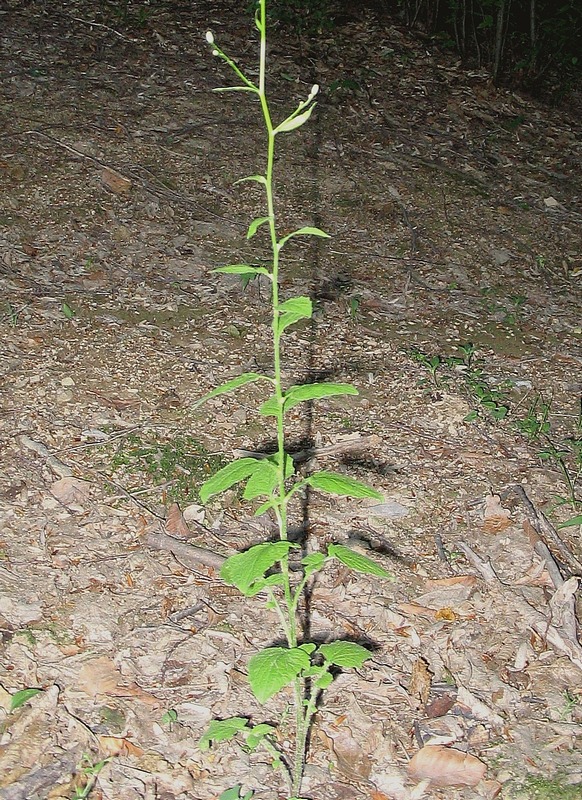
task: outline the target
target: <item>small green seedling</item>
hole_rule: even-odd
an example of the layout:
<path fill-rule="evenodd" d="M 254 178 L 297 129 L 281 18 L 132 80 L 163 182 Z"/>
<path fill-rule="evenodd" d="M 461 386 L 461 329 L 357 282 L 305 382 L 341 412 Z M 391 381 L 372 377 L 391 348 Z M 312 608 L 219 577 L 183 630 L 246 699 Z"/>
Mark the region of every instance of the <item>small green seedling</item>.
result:
<path fill-rule="evenodd" d="M 66 302 L 63 302 L 61 306 L 61 310 L 66 319 L 71 320 L 75 317 L 76 313 Z"/>
<path fill-rule="evenodd" d="M 22 306 L 19 308 L 15 306 L 11 303 L 7 301 L 7 311 L 1 316 L 1 321 L 8 320 L 10 327 L 16 327 L 19 321 L 19 317 L 26 307 L 27 306 Z"/>
<path fill-rule="evenodd" d="M 441 386 L 441 381 L 437 374 L 443 363 L 443 359 L 438 355 L 429 355 L 417 348 L 413 348 L 409 351 L 412 359 L 429 372 L 432 383 L 437 388 Z"/>
<path fill-rule="evenodd" d="M 350 298 L 350 315 L 351 319 L 355 322 L 358 316 L 359 311 L 361 303 L 361 296 L 355 295 Z"/>
<path fill-rule="evenodd" d="M 288 513 L 290 502 L 304 497 L 308 490 L 349 497 L 382 499 L 382 494 L 353 478 L 326 470 L 300 477 L 286 448 L 286 415 L 298 405 L 324 398 L 357 395 L 356 387 L 342 383 L 313 383 L 285 386 L 282 377 L 283 337 L 288 328 L 312 318 L 312 300 L 305 296 L 283 298 L 280 288 L 280 258 L 283 250 L 302 237 L 328 238 L 328 234 L 316 227 L 307 226 L 281 233 L 274 203 L 274 169 L 277 138 L 304 125 L 313 112 L 319 87 L 314 85 L 308 95 L 282 122 L 274 124 L 266 91 L 266 0 L 260 0 L 254 17 L 260 38 L 258 81 L 251 80 L 215 42 L 212 32 L 205 35 L 214 55 L 226 63 L 238 78 L 238 85 L 215 90 L 245 92 L 257 98 L 266 135 L 266 157 L 263 171 L 240 180 L 259 184 L 265 192 L 265 213 L 251 221 L 247 233 L 247 240 L 264 233 L 270 246 L 270 265 L 230 264 L 214 271 L 246 277 L 265 276 L 270 288 L 272 356 L 272 373 L 245 373 L 210 391 L 200 402 L 260 382 L 270 393 L 257 411 L 267 420 L 271 420 L 276 431 L 277 451 L 265 458 L 242 457 L 220 469 L 201 486 L 200 497 L 203 503 L 236 485 L 243 485 L 243 499 L 258 503 L 255 514 L 273 513 L 278 528 L 278 540 L 264 542 L 228 558 L 221 569 L 221 578 L 247 597 L 267 596 L 267 607 L 276 611 L 287 646 L 270 646 L 254 654 L 247 665 L 250 688 L 259 702 L 264 704 L 286 687 L 292 686 L 294 729 L 294 755 L 288 760 L 280 750 L 274 727 L 265 723 L 254 724 L 242 716 L 213 721 L 200 741 L 201 750 L 236 737 L 249 751 L 261 746 L 288 778 L 290 800 L 300 798 L 309 731 L 323 690 L 330 685 L 338 669 L 360 668 L 370 656 L 370 651 L 356 642 L 337 641 L 319 645 L 305 640 L 298 619 L 298 606 L 314 575 L 330 562 L 338 562 L 356 571 L 387 578 L 390 573 L 370 559 L 339 544 L 330 544 L 325 552 L 303 554 L 299 545 L 289 540 Z"/>
<path fill-rule="evenodd" d="M 175 709 L 168 709 L 163 715 L 161 719 L 161 723 L 167 726 L 171 730 L 173 725 L 178 719 L 178 715 Z"/>
<path fill-rule="evenodd" d="M 530 404 L 524 417 L 515 421 L 515 425 L 519 432 L 531 441 L 537 441 L 543 436 L 547 436 L 550 431 L 550 423 L 549 418 L 551 406 L 551 401 L 544 401 L 541 394 L 537 394 Z"/>
<path fill-rule="evenodd" d="M 71 800 L 86 800 L 94 789 L 99 775 L 103 769 L 112 759 L 110 757 L 100 760 L 99 762 L 93 763 L 88 754 L 84 753 L 80 771 L 86 779 L 84 785 L 76 788 Z"/>

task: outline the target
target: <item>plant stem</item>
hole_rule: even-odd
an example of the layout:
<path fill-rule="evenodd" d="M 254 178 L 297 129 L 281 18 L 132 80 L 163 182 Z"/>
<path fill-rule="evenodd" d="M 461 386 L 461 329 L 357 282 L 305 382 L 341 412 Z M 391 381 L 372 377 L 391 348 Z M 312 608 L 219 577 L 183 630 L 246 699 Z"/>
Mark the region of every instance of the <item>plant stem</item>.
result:
<path fill-rule="evenodd" d="M 304 700 L 304 681 L 298 676 L 294 682 L 295 708 L 296 725 L 295 756 L 293 765 L 292 786 L 292 793 L 293 797 L 299 797 L 304 770 L 305 753 L 307 733 L 307 721 L 303 702 Z"/>
<path fill-rule="evenodd" d="M 271 282 L 273 351 L 275 390 L 277 405 L 276 423 L 277 427 L 278 504 L 275 508 L 280 540 L 288 540 L 287 513 L 287 499 L 285 485 L 285 461 L 284 400 L 281 367 L 281 343 L 279 285 L 279 244 L 276 227 L 273 185 L 273 174 L 275 143 L 275 134 L 266 92 L 266 1 L 261 0 L 259 12 L 260 34 L 261 32 L 259 75 L 259 97 L 267 135 L 267 159 L 265 175 L 265 186 L 268 222 L 272 254 Z M 291 591 L 288 556 L 281 559 L 281 568 L 284 579 L 284 591 L 288 617 L 285 629 L 289 647 L 297 647 L 297 629 Z"/>

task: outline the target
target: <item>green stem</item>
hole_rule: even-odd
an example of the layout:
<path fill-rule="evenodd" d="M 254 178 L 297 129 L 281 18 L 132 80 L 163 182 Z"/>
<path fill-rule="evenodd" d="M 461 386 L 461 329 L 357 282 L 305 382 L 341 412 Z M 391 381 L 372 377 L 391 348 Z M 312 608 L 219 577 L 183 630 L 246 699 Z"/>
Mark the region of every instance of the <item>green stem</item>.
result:
<path fill-rule="evenodd" d="M 294 798 L 300 795 L 305 763 L 305 754 L 308 728 L 308 724 L 304 706 L 304 681 L 298 676 L 294 682 L 295 708 L 296 726 L 295 756 L 293 764 L 292 785 L 292 794 Z"/>
<path fill-rule="evenodd" d="M 284 400 L 281 366 L 281 346 L 279 286 L 279 245 L 276 226 L 273 185 L 273 175 L 275 144 L 275 134 L 266 92 L 266 1 L 260 0 L 260 24 L 261 28 L 259 86 L 259 97 L 267 135 L 267 159 L 265 175 L 265 187 L 269 230 L 273 260 L 271 273 L 273 354 L 274 366 L 275 394 L 277 401 L 277 414 L 276 419 L 277 431 L 278 485 L 277 489 L 279 504 L 275 509 L 280 539 L 286 541 L 288 537 L 287 514 L 287 500 L 285 488 L 285 461 Z M 291 591 L 288 556 L 281 560 L 281 568 L 284 580 L 285 601 L 288 611 L 288 624 L 285 628 L 289 646 L 297 647 L 297 629 Z"/>

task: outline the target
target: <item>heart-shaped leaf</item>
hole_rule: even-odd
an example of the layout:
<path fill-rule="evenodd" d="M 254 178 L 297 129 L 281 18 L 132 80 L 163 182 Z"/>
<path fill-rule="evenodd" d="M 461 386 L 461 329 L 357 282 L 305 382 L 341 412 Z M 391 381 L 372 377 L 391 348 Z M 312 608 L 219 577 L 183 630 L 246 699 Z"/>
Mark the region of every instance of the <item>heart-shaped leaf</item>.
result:
<path fill-rule="evenodd" d="M 328 663 L 341 667 L 350 668 L 357 667 L 361 667 L 366 660 L 370 658 L 371 654 L 369 650 L 353 642 L 341 641 L 320 645 L 318 651 Z"/>
<path fill-rule="evenodd" d="M 255 594 L 253 583 L 260 578 L 264 583 L 264 574 L 275 564 L 287 555 L 290 549 L 298 546 L 286 541 L 279 541 L 256 545 L 244 552 L 236 554 L 228 558 L 222 566 L 220 574 L 222 579 L 227 583 L 236 586 L 246 597 Z"/>
<path fill-rule="evenodd" d="M 263 703 L 296 678 L 302 671 L 310 667 L 310 657 L 302 648 L 288 648 L 275 647 L 265 649 L 252 657 L 249 662 L 248 669 L 249 682 L 252 690 L 258 701 Z"/>
<path fill-rule="evenodd" d="M 208 728 L 199 741 L 199 748 L 204 751 L 209 749 L 211 742 L 216 742 L 227 741 L 233 738 L 239 732 L 248 728 L 249 724 L 247 719 L 238 717 L 233 717 L 223 720 L 215 720 L 211 721 Z"/>

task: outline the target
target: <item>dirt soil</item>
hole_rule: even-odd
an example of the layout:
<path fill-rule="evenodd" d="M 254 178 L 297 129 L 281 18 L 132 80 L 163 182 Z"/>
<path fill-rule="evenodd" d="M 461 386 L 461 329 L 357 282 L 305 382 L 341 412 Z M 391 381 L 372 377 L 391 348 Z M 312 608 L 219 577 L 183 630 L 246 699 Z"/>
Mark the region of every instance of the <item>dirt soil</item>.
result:
<path fill-rule="evenodd" d="M 302 469 L 328 468 L 363 480 L 383 493 L 384 503 L 309 495 L 293 521 L 311 551 L 346 542 L 391 570 L 392 582 L 329 566 L 312 589 L 309 628 L 316 641 L 346 638 L 366 644 L 374 651 L 363 669 L 342 672 L 326 693 L 313 729 L 303 794 L 312 799 L 582 798 L 582 658 L 575 576 L 582 574 L 581 525 L 558 526 L 581 514 L 582 270 L 582 103 L 579 95 L 553 108 L 506 89 L 386 20 L 355 12 L 330 33 L 299 40 L 274 29 L 269 53 L 271 98 L 280 119 L 319 82 L 322 96 L 309 125 L 280 139 L 276 189 L 281 231 L 315 223 L 333 236 L 287 246 L 283 266 L 282 295 L 311 294 L 316 310 L 312 323 L 291 328 L 285 344 L 285 380 L 353 381 L 361 395 L 295 408 L 288 443 Z M 260 186 L 233 182 L 262 169 L 264 142 L 256 105 L 248 95 L 217 95 L 211 88 L 234 82 L 226 67 L 207 52 L 206 28 L 251 71 L 256 68 L 256 36 L 243 3 L 108 4 L 3 1 L 1 8 L 0 263 L 2 337 L 0 533 L 0 798 L 213 799 L 237 783 L 263 800 L 288 796 L 266 753 L 224 743 L 202 753 L 197 742 L 211 719 L 234 715 L 281 723 L 280 747 L 291 747 L 285 695 L 259 706 L 245 682 L 249 656 L 279 638 L 275 613 L 221 584 L 220 558 L 272 536 L 273 526 L 234 491 L 202 508 L 195 492 L 203 480 L 237 453 L 269 451 L 274 432 L 256 410 L 264 395 L 256 387 L 194 407 L 196 398 L 244 370 L 270 369 L 270 321 L 265 286 L 211 273 L 216 266 L 268 258 L 264 239 L 244 240 L 248 223 L 265 212 Z"/>

